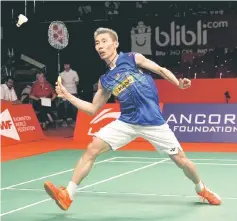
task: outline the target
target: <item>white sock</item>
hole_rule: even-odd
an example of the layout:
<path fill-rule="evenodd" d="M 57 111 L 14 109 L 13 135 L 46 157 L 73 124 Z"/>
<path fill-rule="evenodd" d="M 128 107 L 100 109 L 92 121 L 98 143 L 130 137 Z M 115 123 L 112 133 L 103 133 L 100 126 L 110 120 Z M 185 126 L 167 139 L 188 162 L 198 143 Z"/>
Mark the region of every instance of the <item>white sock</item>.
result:
<path fill-rule="evenodd" d="M 204 185 L 201 180 L 199 183 L 195 185 L 195 188 L 196 192 L 201 192 L 204 187 Z"/>
<path fill-rule="evenodd" d="M 77 184 L 71 181 L 70 181 L 67 187 L 67 190 L 69 194 L 70 199 L 73 200 L 74 198 L 74 196 L 76 192 L 77 188 Z"/>

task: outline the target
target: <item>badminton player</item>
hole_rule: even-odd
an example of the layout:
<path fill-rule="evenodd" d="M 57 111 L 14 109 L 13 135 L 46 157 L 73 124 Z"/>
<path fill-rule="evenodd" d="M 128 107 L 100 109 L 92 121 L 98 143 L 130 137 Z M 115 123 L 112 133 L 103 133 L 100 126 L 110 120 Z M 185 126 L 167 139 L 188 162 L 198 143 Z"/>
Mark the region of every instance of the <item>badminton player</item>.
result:
<path fill-rule="evenodd" d="M 158 92 L 155 84 L 149 72 L 152 72 L 160 75 L 175 86 L 185 90 L 191 86 L 191 81 L 185 78 L 179 80 L 168 70 L 160 66 L 138 53 L 117 53 L 117 49 L 119 45 L 117 33 L 111 29 L 105 28 L 99 28 L 94 32 L 95 48 L 101 59 L 105 61 L 109 68 L 108 72 L 100 77 L 98 84 L 98 89 L 91 103 L 82 100 L 69 93 L 58 79 L 56 90 L 58 96 L 68 100 L 80 110 L 90 115 L 95 115 L 107 101 L 112 94 L 116 96 L 120 103 L 121 110 L 121 114 L 119 118 L 105 126 L 96 133 L 86 150 L 76 165 L 70 182 L 67 187 L 57 187 L 52 183 L 48 181 L 43 184 L 46 191 L 55 201 L 58 206 L 64 210 L 68 209 L 75 198 L 75 194 L 78 186 L 89 173 L 97 157 L 101 154 L 111 150 L 116 150 L 138 137 L 142 137 L 148 141 L 158 150 L 168 154 L 171 160 L 183 171 L 187 178 L 193 182 L 195 190 L 199 196 L 213 205 L 217 205 L 221 204 L 221 200 L 219 196 L 206 187 L 200 178 L 195 166 L 186 156 L 175 136 L 163 118 L 160 110 Z"/>

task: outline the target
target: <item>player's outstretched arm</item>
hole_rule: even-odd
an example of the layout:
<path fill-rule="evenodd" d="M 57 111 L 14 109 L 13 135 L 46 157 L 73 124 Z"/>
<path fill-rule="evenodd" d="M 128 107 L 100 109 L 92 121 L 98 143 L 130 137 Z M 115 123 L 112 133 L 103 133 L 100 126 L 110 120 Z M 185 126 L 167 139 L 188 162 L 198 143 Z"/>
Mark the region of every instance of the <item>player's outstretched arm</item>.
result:
<path fill-rule="evenodd" d="M 191 82 L 189 79 L 183 78 L 185 79 L 180 79 L 178 80 L 172 72 L 165 68 L 160 66 L 154 62 L 148 59 L 141 54 L 137 53 L 136 55 L 135 53 L 135 61 L 138 67 L 143 68 L 152 72 L 158 74 L 180 88 L 183 89 L 189 88 L 191 86 Z"/>
<path fill-rule="evenodd" d="M 94 115 L 108 100 L 111 95 L 111 93 L 103 89 L 99 80 L 98 86 L 98 90 L 95 95 L 92 103 L 82 100 L 74 96 L 68 92 L 62 84 L 60 78 L 57 83 L 56 90 L 58 97 L 60 97 L 66 99 L 70 102 L 76 107 L 80 110 L 90 115 Z"/>

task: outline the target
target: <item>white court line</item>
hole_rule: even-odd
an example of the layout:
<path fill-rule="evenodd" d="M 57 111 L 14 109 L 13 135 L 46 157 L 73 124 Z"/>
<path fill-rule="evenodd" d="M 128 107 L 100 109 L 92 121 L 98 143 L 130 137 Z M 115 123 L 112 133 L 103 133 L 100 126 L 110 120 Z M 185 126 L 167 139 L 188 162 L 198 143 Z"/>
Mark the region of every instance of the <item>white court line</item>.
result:
<path fill-rule="evenodd" d="M 136 163 L 140 164 L 138 163 L 144 164 L 142 163 L 147 164 L 152 163 L 152 161 L 124 161 L 112 160 L 107 163 Z M 200 162 L 196 162 L 193 164 L 209 165 L 225 166 L 237 166 L 237 164 L 231 164 L 233 163 L 229 164 L 221 163 L 216 163 Z M 175 164 L 172 162 L 164 162 L 164 164 Z"/>
<path fill-rule="evenodd" d="M 88 185 L 85 186 L 78 189 L 78 190 L 82 190 L 89 187 L 97 185 L 102 183 L 107 182 L 109 181 L 120 177 L 126 175 L 142 170 L 162 163 L 169 160 L 170 159 L 165 159 L 157 162 L 153 162 L 152 164 L 145 165 L 147 166 L 140 167 L 136 169 L 128 171 L 124 173 L 122 173 L 120 174 L 109 178 L 95 183 Z"/>
<path fill-rule="evenodd" d="M 9 188 L 6 190 L 20 191 L 28 191 L 41 192 L 45 192 L 45 190 L 43 189 L 29 188 Z"/>
<path fill-rule="evenodd" d="M 128 171 L 124 173 L 119 174 L 115 176 L 111 177 L 107 179 L 102 180 L 88 185 L 82 186 L 83 187 L 76 189 L 78 190 L 82 190 L 90 187 L 93 186 L 110 181 L 111 180 L 121 177 L 125 175 L 127 175 L 141 170 L 154 166 L 158 164 L 160 164 L 170 159 L 165 159 L 158 162 L 155 162 L 151 164 Z M 22 210 L 45 202 L 51 200 L 51 198 L 47 198 L 49 199 L 42 200 L 26 206 L 18 208 L 18 209 L 13 210 L 0 214 L 0 217 Z"/>
<path fill-rule="evenodd" d="M 18 186 L 33 182 L 44 179 L 46 178 L 55 176 L 69 172 L 75 169 L 73 168 L 74 169 L 65 170 L 60 172 L 54 173 L 49 175 L 34 179 L 20 183 L 16 184 L 6 187 L 0 189 L 1 190 L 3 190 Z M 110 161 L 111 160 L 116 159 L 116 157 L 112 157 L 114 158 L 110 158 L 100 161 L 99 161 L 94 164 L 98 164 Z"/>
<path fill-rule="evenodd" d="M 34 179 L 24 182 L 13 185 L 6 187 L 0 189 L 0 191 L 14 187 L 22 185 L 33 182 L 35 181 L 44 179 L 50 177 L 58 175 L 69 172 L 73 170 L 74 170 L 74 168 L 72 169 L 67 170 L 52 174 L 38 178 Z M 121 157 L 115 157 L 107 159 L 103 161 L 96 162 L 95 164 L 104 163 L 102 162 L 107 162 L 114 159 L 148 159 L 153 160 L 151 159 L 157 160 L 170 159 L 168 158 L 157 158 L 141 157 L 129 157 L 123 156 Z M 237 158 L 236 160 L 232 159 L 189 159 L 192 160 L 201 160 L 205 161 L 205 160 L 209 161 L 213 160 L 224 161 L 237 161 Z"/>
<path fill-rule="evenodd" d="M 142 159 L 146 160 L 146 159 L 151 160 L 155 160 L 170 159 L 168 158 L 154 158 L 150 157 L 152 158 L 148 157 L 133 157 L 119 156 L 121 157 L 116 157 L 116 159 Z M 213 158 L 208 159 L 206 158 L 189 158 L 189 160 L 193 160 L 208 161 L 236 161 L 237 163 L 237 159 L 221 159 L 215 158 L 217 159 Z"/>
<path fill-rule="evenodd" d="M 77 190 L 77 192 L 86 193 L 103 194 L 120 195 L 128 195 L 145 196 L 150 196 L 167 197 L 192 197 L 199 198 L 199 196 L 197 195 L 193 196 L 195 195 L 189 195 L 173 194 L 165 194 L 149 193 L 144 193 L 128 192 L 120 192 L 116 193 L 103 191 L 83 191 Z M 237 197 L 221 197 L 222 199 L 233 200 L 237 200 Z"/>
<path fill-rule="evenodd" d="M 146 193 L 128 192 L 115 192 L 97 191 L 93 191 L 77 190 L 78 193 L 86 193 L 99 194 L 106 195 L 104 194 L 117 195 L 127 195 L 144 196 L 149 196 L 166 197 L 180 197 L 193 198 L 197 198 L 200 196 L 194 195 L 190 195 L 172 194 L 164 194 L 150 193 Z M 41 189 L 23 189 L 11 188 L 7 190 L 24 191 L 32 191 L 41 192 L 45 190 Z M 220 197 L 224 200 L 237 200 L 237 197 Z"/>

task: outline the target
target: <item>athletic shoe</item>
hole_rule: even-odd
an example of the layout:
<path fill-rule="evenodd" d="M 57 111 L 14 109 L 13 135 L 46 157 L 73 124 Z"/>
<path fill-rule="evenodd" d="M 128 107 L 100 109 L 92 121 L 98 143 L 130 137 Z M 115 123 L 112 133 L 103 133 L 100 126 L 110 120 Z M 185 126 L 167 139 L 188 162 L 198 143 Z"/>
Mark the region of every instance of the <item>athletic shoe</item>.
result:
<path fill-rule="evenodd" d="M 209 203 L 209 204 L 214 205 L 220 205 L 221 203 L 221 198 L 215 193 L 209 190 L 208 188 L 204 187 L 202 191 L 197 193 L 203 200 L 204 203 L 206 199 Z"/>
<path fill-rule="evenodd" d="M 52 183 L 48 181 L 44 183 L 44 186 L 45 190 L 52 199 L 55 200 L 56 204 L 63 210 L 68 210 L 72 202 L 72 201 L 69 196 L 69 194 L 66 188 L 64 187 L 57 188 L 59 187 L 57 187 Z"/>

